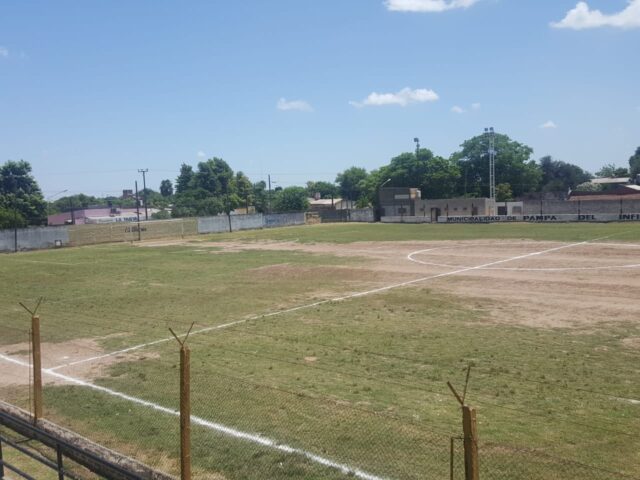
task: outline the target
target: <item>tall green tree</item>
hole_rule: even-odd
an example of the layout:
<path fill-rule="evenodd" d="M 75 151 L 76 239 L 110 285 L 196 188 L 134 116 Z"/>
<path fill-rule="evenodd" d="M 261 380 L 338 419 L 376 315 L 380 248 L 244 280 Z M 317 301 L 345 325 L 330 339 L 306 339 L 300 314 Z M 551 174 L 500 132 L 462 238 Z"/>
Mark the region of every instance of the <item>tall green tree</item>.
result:
<path fill-rule="evenodd" d="M 309 206 L 306 189 L 303 187 L 293 186 L 282 189 L 276 192 L 273 198 L 272 210 L 275 212 L 295 212 L 306 211 Z"/>
<path fill-rule="evenodd" d="M 422 198 L 449 198 L 457 195 L 457 186 L 460 175 L 460 170 L 455 159 L 447 159 L 434 155 L 431 150 L 424 148 L 415 153 L 411 152 L 404 153 L 392 159 L 389 165 L 380 168 L 375 176 L 379 179 L 378 186 L 388 180 L 387 187 L 412 187 L 421 189 Z"/>
<path fill-rule="evenodd" d="M 46 204 L 39 186 L 32 174 L 32 169 L 30 164 L 23 160 L 18 161 L 8 161 L 0 167 L 0 209 L 18 214 L 15 217 L 22 217 L 25 224 L 32 225 L 41 225 L 46 224 Z M 7 213 L 3 213 L 4 218 Z"/>
<path fill-rule="evenodd" d="M 344 199 L 356 201 L 364 194 L 364 182 L 367 177 L 367 171 L 363 168 L 353 166 L 347 169 L 343 172 L 337 175 L 336 182 L 339 187 L 339 192 Z"/>
<path fill-rule="evenodd" d="M 172 182 L 168 179 L 166 179 L 161 181 L 160 187 L 160 194 L 164 197 L 170 197 L 174 194 Z"/>
<path fill-rule="evenodd" d="M 262 213 L 268 212 L 269 204 L 269 200 L 268 196 L 267 185 L 265 181 L 260 181 L 253 184 L 252 191 L 253 203 L 257 212 Z"/>
<path fill-rule="evenodd" d="M 338 186 L 333 183 L 325 181 L 308 181 L 306 185 L 307 193 L 307 197 L 314 198 L 316 194 L 320 194 L 320 198 L 326 199 L 327 198 L 337 197 L 339 194 L 339 190 Z"/>
<path fill-rule="evenodd" d="M 176 180 L 175 187 L 175 192 L 178 194 L 183 193 L 193 187 L 192 183 L 195 175 L 192 166 L 183 163 L 181 166 L 179 175 Z"/>
<path fill-rule="evenodd" d="M 235 176 L 234 180 L 233 189 L 235 193 L 239 199 L 239 203 L 246 208 L 248 214 L 248 207 L 254 203 L 253 192 L 253 186 L 250 181 L 248 177 L 242 172 L 238 171 Z"/>
<path fill-rule="evenodd" d="M 558 160 L 554 160 L 551 156 L 545 156 L 540 159 L 539 164 L 542 173 L 541 182 L 541 191 L 546 192 L 566 192 L 570 189 L 574 189 L 579 185 L 591 180 L 593 176 L 578 166 Z"/>
<path fill-rule="evenodd" d="M 640 173 L 640 145 L 636 150 L 634 154 L 629 159 L 630 173 L 634 181 Z"/>
<path fill-rule="evenodd" d="M 496 134 L 494 138 L 496 154 L 495 162 L 496 183 L 510 183 L 514 196 L 520 196 L 526 193 L 538 191 L 542 174 L 535 161 L 531 159 L 533 148 L 513 140 L 503 134 Z M 488 137 L 484 135 L 479 135 L 463 142 L 461 150 L 452 155 L 452 159 L 458 162 L 461 173 L 458 192 L 467 195 L 482 197 L 488 197 L 490 180 L 488 151 L 489 147 Z"/>
<path fill-rule="evenodd" d="M 629 170 L 624 167 L 619 167 L 612 163 L 603 166 L 600 170 L 596 172 L 596 176 L 602 178 L 610 178 L 629 177 Z"/>

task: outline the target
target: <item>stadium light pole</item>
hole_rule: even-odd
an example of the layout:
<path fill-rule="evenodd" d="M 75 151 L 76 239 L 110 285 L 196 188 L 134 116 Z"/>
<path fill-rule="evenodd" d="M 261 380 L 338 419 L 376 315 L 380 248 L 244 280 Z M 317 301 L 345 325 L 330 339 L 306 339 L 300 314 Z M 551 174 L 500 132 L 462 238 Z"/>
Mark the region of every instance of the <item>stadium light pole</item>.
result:
<path fill-rule="evenodd" d="M 416 156 L 417 158 L 420 148 L 419 138 L 415 136 L 414 141 L 416 144 Z"/>
<path fill-rule="evenodd" d="M 489 157 L 489 196 L 492 201 L 492 209 L 495 209 L 496 193 L 495 165 L 495 157 L 496 153 L 495 146 L 495 132 L 493 127 L 488 127 L 490 128 L 485 128 L 485 135 L 488 137 L 489 145 L 488 153 Z M 493 210 L 491 213 L 494 214 Z"/>

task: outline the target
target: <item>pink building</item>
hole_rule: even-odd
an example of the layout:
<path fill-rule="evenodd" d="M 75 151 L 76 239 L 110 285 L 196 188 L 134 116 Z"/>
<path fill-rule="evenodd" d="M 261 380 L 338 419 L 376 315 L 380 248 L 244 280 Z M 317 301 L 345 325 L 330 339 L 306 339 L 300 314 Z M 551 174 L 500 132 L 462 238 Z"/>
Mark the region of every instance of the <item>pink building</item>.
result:
<path fill-rule="evenodd" d="M 48 226 L 76 224 L 106 223 L 138 221 L 136 208 L 112 208 L 106 207 L 104 208 L 94 208 L 78 209 L 71 212 L 66 212 L 48 216 Z M 144 209 L 140 208 L 140 220 L 144 220 Z M 149 209 L 149 216 L 157 210 L 155 209 Z"/>

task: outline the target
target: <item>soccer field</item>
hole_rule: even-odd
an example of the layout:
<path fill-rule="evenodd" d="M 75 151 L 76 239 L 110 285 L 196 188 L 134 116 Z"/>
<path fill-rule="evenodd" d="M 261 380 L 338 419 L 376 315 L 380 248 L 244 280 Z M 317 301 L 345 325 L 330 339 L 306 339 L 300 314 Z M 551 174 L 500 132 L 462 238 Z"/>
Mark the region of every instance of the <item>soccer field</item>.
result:
<path fill-rule="evenodd" d="M 639 354 L 640 224 L 357 225 L 334 224 L 251 231 L 175 240 L 63 249 L 0 256 L 0 398 L 28 409 L 28 316 L 19 305 L 45 297 L 41 307 L 46 416 L 108 446 L 174 474 L 178 472 L 178 346 L 167 328 L 183 333 L 195 322 L 189 341 L 192 367 L 193 461 L 195 478 L 220 479 L 360 478 L 385 479 L 449 478 L 452 445 L 455 478 L 463 478 L 460 407 L 446 385 L 447 380 L 462 389 L 468 365 L 472 366 L 466 402 L 477 408 L 482 477 L 499 479 L 640 478 Z"/>

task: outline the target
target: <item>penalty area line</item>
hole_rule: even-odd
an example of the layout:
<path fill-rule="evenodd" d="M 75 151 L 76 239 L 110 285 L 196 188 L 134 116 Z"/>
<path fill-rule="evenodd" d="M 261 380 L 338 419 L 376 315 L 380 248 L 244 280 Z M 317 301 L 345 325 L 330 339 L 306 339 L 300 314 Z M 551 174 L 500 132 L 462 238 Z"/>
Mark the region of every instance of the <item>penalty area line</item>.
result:
<path fill-rule="evenodd" d="M 246 432 L 193 415 L 190 417 L 192 424 L 236 438 L 286 453 L 300 455 L 313 462 L 323 466 L 339 470 L 343 474 L 353 476 L 365 480 L 387 480 L 386 478 L 374 475 L 364 471 L 299 448 L 280 443 L 273 439 L 256 434 Z M 73 377 L 56 372 L 51 369 L 41 369 L 46 374 L 72 384 L 88 388 L 165 414 L 180 417 L 180 411 L 108 388 L 104 387 Z M 28 363 L 0 354 L 0 359 L 27 368 L 32 368 Z"/>
<path fill-rule="evenodd" d="M 525 258 L 586 244 L 591 241 L 585 241 L 577 243 L 566 244 L 536 252 L 529 253 L 476 266 L 460 268 L 453 271 L 432 275 L 369 290 L 350 294 L 345 296 L 328 299 L 277 311 L 253 316 L 228 323 L 207 327 L 192 331 L 190 335 L 197 335 L 234 326 L 252 321 L 281 315 L 311 308 L 333 302 L 340 302 L 354 298 L 358 298 L 428 281 L 455 275 Z M 125 349 L 116 351 L 63 364 L 49 368 L 53 371 L 106 358 L 123 354 L 170 341 L 174 337 L 167 337 L 162 339 L 129 347 Z M 411 261 L 411 255 L 426 251 L 422 250 L 408 254 L 408 257 Z"/>

